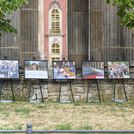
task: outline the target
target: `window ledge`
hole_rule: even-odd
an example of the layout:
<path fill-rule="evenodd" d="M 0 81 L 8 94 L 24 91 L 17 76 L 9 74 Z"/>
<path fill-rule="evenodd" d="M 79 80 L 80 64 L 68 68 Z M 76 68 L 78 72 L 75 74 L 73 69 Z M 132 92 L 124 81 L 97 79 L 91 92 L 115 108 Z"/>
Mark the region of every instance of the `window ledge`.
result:
<path fill-rule="evenodd" d="M 64 36 L 66 34 L 62 33 L 60 34 L 46 34 L 46 36 Z"/>

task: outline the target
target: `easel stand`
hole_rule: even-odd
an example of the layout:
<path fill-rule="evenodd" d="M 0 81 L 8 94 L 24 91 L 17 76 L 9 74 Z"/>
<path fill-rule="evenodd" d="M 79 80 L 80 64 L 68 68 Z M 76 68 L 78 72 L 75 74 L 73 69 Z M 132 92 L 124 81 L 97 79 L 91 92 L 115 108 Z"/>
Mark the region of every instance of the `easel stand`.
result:
<path fill-rule="evenodd" d="M 30 78 L 29 87 L 29 91 L 28 98 L 28 102 L 40 102 L 38 101 L 34 101 L 30 99 L 31 93 L 31 91 L 32 83 Z M 43 93 L 42 92 L 41 83 L 39 79 L 38 82 L 40 90 L 42 101 L 43 102 L 44 102 Z M 37 100 L 37 96 L 36 94 L 36 98 Z"/>
<path fill-rule="evenodd" d="M 2 93 L 3 85 L 3 80 L 1 80 L 1 84 L 0 93 L 0 102 L 3 103 L 1 102 L 5 103 L 3 102 L 7 103 L 11 102 L 15 102 L 15 99 L 13 89 L 12 82 L 14 82 L 10 79 L 11 92 L 13 100 L 14 101 L 8 100 L 1 100 Z"/>
<path fill-rule="evenodd" d="M 67 101 L 61 100 L 63 101 L 60 100 L 61 94 L 61 90 L 62 80 L 60 80 L 60 84 L 59 93 L 59 102 L 70 102 L 72 101 Z M 69 79 L 68 81 L 70 88 L 71 93 L 73 102 L 74 102 L 74 97 L 72 89 L 71 82 Z"/>
<path fill-rule="evenodd" d="M 87 96 L 86 102 L 101 102 L 101 100 L 99 88 L 98 82 L 99 81 L 95 80 L 96 82 L 98 93 L 99 100 L 88 100 L 89 90 L 90 84 L 90 80 L 88 78 L 88 83 Z"/>
<path fill-rule="evenodd" d="M 113 101 L 119 102 L 123 102 L 123 100 L 121 100 L 115 99 L 115 95 L 116 85 L 116 78 L 114 81 L 114 96 Z M 121 82 L 122 80 L 123 90 L 124 88 L 124 93 L 126 101 L 128 101 L 128 100 L 125 88 L 124 84 L 124 80 L 122 78 Z"/>

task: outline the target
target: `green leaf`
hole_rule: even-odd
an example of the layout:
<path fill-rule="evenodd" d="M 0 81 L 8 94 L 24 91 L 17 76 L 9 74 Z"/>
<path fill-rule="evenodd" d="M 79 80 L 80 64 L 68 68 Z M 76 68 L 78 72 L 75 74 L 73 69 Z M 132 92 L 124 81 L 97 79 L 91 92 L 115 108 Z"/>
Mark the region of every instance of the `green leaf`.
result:
<path fill-rule="evenodd" d="M 17 31 L 14 27 L 10 25 L 11 20 L 6 18 L 8 17 L 6 16 L 9 15 L 10 15 L 14 12 L 12 11 L 16 11 L 18 8 L 23 7 L 21 6 L 25 3 L 28 4 L 28 0 L 0 0 L 0 37 L 2 34 L 2 32 L 4 32 L 17 33 Z M 7 15 L 5 15 L 6 13 Z"/>
<path fill-rule="evenodd" d="M 112 3 L 113 6 L 117 6 L 118 10 L 116 14 L 116 15 L 120 17 L 121 19 L 120 25 L 128 27 L 129 29 L 133 29 L 134 27 L 134 10 L 133 12 L 134 6 L 134 0 L 106 0 L 107 5 L 108 4 Z"/>

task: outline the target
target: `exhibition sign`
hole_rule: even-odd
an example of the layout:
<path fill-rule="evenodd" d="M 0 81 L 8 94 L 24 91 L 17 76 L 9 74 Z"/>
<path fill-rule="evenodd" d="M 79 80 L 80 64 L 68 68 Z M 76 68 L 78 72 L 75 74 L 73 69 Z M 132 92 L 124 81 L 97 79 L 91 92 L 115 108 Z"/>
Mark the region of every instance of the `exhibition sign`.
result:
<path fill-rule="evenodd" d="M 46 61 L 30 61 L 26 60 L 24 61 L 25 71 L 24 69 L 25 73 L 25 78 L 28 79 L 48 79 L 48 62 Z"/>
<path fill-rule="evenodd" d="M 104 62 L 94 62 L 86 61 L 82 61 L 82 78 L 85 79 L 104 79 Z"/>
<path fill-rule="evenodd" d="M 19 64 L 18 60 L 0 60 L 0 79 L 18 79 L 19 77 Z"/>
<path fill-rule="evenodd" d="M 108 75 L 109 79 L 126 79 L 130 78 L 130 77 L 129 62 L 127 61 L 109 61 L 108 64 Z"/>
<path fill-rule="evenodd" d="M 53 71 L 54 79 L 76 79 L 76 66 L 75 61 L 53 61 Z"/>

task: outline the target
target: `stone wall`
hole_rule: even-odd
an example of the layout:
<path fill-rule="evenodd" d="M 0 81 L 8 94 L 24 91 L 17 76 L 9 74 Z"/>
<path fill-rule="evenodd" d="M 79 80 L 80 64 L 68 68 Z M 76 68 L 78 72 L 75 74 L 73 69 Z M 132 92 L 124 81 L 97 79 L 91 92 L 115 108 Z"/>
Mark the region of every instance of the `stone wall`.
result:
<path fill-rule="evenodd" d="M 41 84 L 43 95 L 43 97 L 45 101 L 58 101 L 59 99 L 59 93 L 60 81 L 58 80 L 48 79 L 50 80 L 42 81 Z M 15 97 L 18 100 L 26 101 L 28 96 L 29 86 L 30 81 L 25 79 L 24 80 L 24 75 L 21 74 L 20 77 L 21 77 L 20 80 L 14 80 L 12 81 Z M 86 80 L 79 79 L 77 80 L 71 80 L 74 97 L 75 102 L 85 102 L 86 100 L 87 95 L 88 81 Z M 100 90 L 101 100 L 104 101 L 112 101 L 113 95 L 114 84 L 114 80 L 98 80 Z M 68 82 L 69 81 L 66 80 L 62 81 L 61 96 L 61 100 L 72 100 L 71 93 Z M 134 80 L 132 79 L 130 80 L 124 80 L 126 90 L 129 102 L 134 100 L 134 84 L 133 86 Z M 41 99 L 40 89 L 37 80 L 32 80 L 32 84 L 31 99 L 36 100 L 36 98 L 39 99 Z M 97 100 L 98 98 L 98 94 L 96 82 L 95 80 L 90 80 L 90 84 L 89 99 L 92 99 Z M 121 99 L 125 100 L 125 98 L 123 88 L 121 81 L 122 80 L 117 80 L 116 83 L 116 99 Z M 10 87 L 10 81 L 3 81 L 2 99 L 9 98 L 11 94 Z"/>

